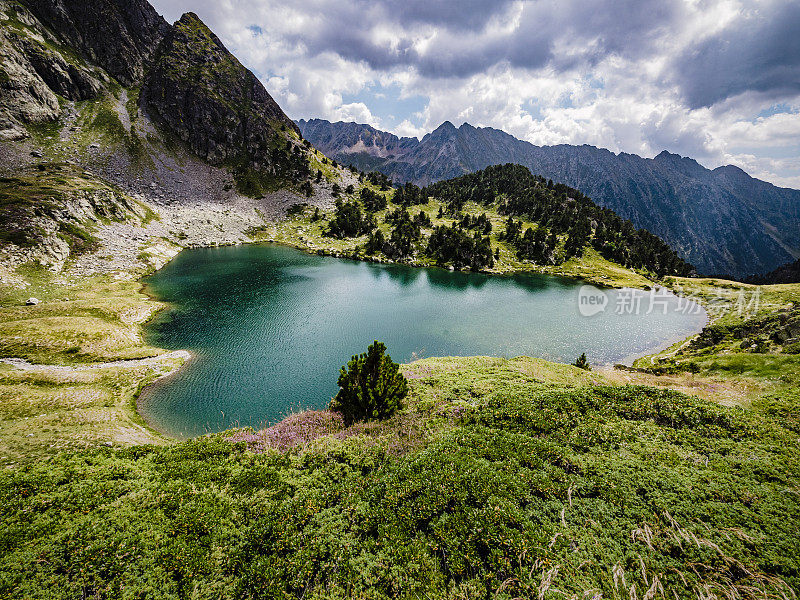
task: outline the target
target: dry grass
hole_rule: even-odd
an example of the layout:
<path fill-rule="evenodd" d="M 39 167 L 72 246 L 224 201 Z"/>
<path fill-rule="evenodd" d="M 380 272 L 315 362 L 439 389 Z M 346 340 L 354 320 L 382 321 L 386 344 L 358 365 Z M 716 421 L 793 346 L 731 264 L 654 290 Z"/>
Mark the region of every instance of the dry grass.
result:
<path fill-rule="evenodd" d="M 775 388 L 775 384 L 750 377 L 735 378 L 687 373 L 656 375 L 648 373 L 613 369 L 603 369 L 601 375 L 612 385 L 644 385 L 669 389 L 695 396 L 727 406 L 749 406 L 754 399 Z"/>
<path fill-rule="evenodd" d="M 109 277 L 82 279 L 53 274 L 28 267 L 17 273 L 29 285 L 23 289 L 3 286 L 0 292 L 0 356 L 23 358 L 41 366 L 32 371 L 5 364 L 0 366 L 0 465 L 11 466 L 32 461 L 61 450 L 86 448 L 103 444 L 124 445 L 167 442 L 165 438 L 147 426 L 136 411 L 135 399 L 143 385 L 179 367 L 184 359 L 145 345 L 140 326 L 162 306 L 143 295 L 137 282 L 119 281 Z M 152 361 L 119 363 L 100 368 L 85 368 L 92 365 L 156 356 Z M 22 299 L 33 295 L 43 302 L 34 306 L 25 306 Z"/>
<path fill-rule="evenodd" d="M 169 440 L 147 426 L 136 411 L 135 399 L 142 386 L 178 368 L 184 360 L 171 354 L 150 361 L 86 370 L 74 370 L 54 367 L 33 371 L 11 368 L 0 369 L 0 465 L 11 466 L 26 463 L 62 450 L 81 449 L 102 445 L 164 444 Z"/>

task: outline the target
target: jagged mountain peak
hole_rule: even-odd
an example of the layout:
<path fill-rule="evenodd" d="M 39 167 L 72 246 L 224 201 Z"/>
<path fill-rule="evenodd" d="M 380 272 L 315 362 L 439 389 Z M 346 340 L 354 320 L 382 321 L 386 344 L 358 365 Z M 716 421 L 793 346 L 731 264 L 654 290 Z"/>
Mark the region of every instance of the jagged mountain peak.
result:
<path fill-rule="evenodd" d="M 176 25 L 181 23 L 198 25 L 204 27 L 208 29 L 206 25 L 202 21 L 198 15 L 192 11 L 188 11 L 184 13 L 176 23 Z"/>
<path fill-rule="evenodd" d="M 655 156 L 653 160 L 658 163 L 694 169 L 698 168 L 708 171 L 694 159 L 690 157 L 685 157 L 676 153 L 672 153 L 666 150 L 662 150 L 659 154 Z"/>
<path fill-rule="evenodd" d="M 744 170 L 737 166 L 733 165 L 723 165 L 712 170 L 715 172 L 720 173 L 724 173 L 740 175 L 744 175 L 750 177 Z"/>
<path fill-rule="evenodd" d="M 234 60 L 239 61 L 233 55 L 229 53 L 222 42 L 217 36 L 202 20 L 194 11 L 189 11 L 182 14 L 180 18 L 173 24 L 173 31 L 176 29 L 182 29 L 185 31 L 189 31 L 196 29 L 203 33 L 201 35 L 211 38 L 215 44 L 229 54 Z"/>
<path fill-rule="evenodd" d="M 594 200 L 664 239 L 703 274 L 726 274 L 740 277 L 766 272 L 800 255 L 800 191 L 778 188 L 734 168 L 710 171 L 693 159 L 665 151 L 652 159 L 588 145 L 536 146 L 500 130 L 463 124 L 458 130 L 447 121 L 421 139 L 411 142 L 378 160 L 374 155 L 368 157 L 351 145 L 339 144 L 337 125 L 320 121 L 313 127 L 301 127 L 304 135 L 321 150 L 345 164 L 353 164 L 359 168 L 384 172 L 398 182 L 410 181 L 422 185 L 480 170 L 488 166 L 512 162 L 528 167 L 532 172 L 579 189 Z M 350 135 L 357 136 L 359 128 L 349 125 Z"/>
<path fill-rule="evenodd" d="M 281 128 L 299 131 L 269 94 L 256 76 L 242 65 L 195 13 L 187 12 L 177 21 L 158 47 L 142 88 L 141 105 L 148 114 L 188 144 L 192 151 L 213 164 L 222 164 L 243 161 L 256 168 L 265 168 L 270 166 L 270 145 Z"/>
<path fill-rule="evenodd" d="M 448 120 L 445 121 L 429 134 L 428 135 L 435 137 L 440 137 L 445 135 L 450 136 L 454 135 L 458 133 L 458 129 L 453 125 L 453 123 Z"/>
<path fill-rule="evenodd" d="M 655 156 L 653 160 L 657 162 L 669 163 L 674 164 L 678 163 L 691 164 L 699 164 L 696 160 L 690 157 L 686 157 L 679 154 L 670 152 L 666 150 L 662 150 L 659 154 Z"/>
<path fill-rule="evenodd" d="M 716 176 L 719 181 L 723 181 L 738 186 L 750 186 L 754 184 L 759 184 L 774 185 L 772 184 L 767 184 L 753 178 L 741 168 L 733 165 L 725 165 L 716 168 L 711 172 Z"/>

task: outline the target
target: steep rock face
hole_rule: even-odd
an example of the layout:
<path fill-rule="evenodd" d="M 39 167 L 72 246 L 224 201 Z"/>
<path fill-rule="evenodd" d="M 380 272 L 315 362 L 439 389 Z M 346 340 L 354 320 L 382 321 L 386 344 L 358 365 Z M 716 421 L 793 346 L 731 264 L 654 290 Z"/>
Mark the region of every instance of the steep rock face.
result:
<path fill-rule="evenodd" d="M 148 60 L 169 28 L 167 23 L 146 0 L 22 0 L 39 19 L 61 38 L 63 43 L 76 50 L 86 59 L 102 68 L 124 85 L 134 85 L 141 79 Z"/>
<path fill-rule="evenodd" d="M 228 162 L 246 160 L 253 168 L 264 168 L 270 164 L 271 146 L 280 127 L 297 130 L 296 126 L 283 112 L 256 77 L 234 57 L 196 15 L 188 12 L 174 25 L 157 50 L 142 89 L 141 106 L 153 118 L 164 125 L 181 139 L 199 156 L 216 165 Z"/>
<path fill-rule="evenodd" d="M 511 162 L 528 167 L 532 172 L 579 189 L 601 205 L 609 207 L 623 217 L 661 237 L 703 274 L 725 274 L 742 277 L 769 271 L 800 256 L 800 191 L 781 188 L 753 178 L 737 167 L 722 167 L 711 171 L 693 160 L 665 152 L 651 160 L 625 153 L 618 154 L 591 146 L 562 145 L 539 147 L 492 128 L 476 128 L 466 123 L 458 128 L 447 122 L 421 140 L 411 139 L 400 145 L 398 138 L 364 125 L 316 120 L 299 122 L 303 135 L 322 151 L 340 161 L 367 170 L 380 170 L 399 182 L 409 181 L 422 185 L 480 170 L 490 165 Z M 361 148 L 371 144 L 380 146 L 367 154 Z"/>
<path fill-rule="evenodd" d="M 27 137 L 26 125 L 56 120 L 61 111 L 57 96 L 76 101 L 99 97 L 110 79 L 102 70 L 89 64 L 68 47 L 59 36 L 23 5 L 9 0 L 0 0 L 0 118 L 0 139 L 12 140 Z"/>
<path fill-rule="evenodd" d="M 10 32 L 7 36 L 9 43 L 25 56 L 33 70 L 52 91 L 70 100 L 80 101 L 95 98 L 102 92 L 104 83 L 98 75 L 82 65 L 67 61 L 62 54 L 51 49 L 29 36 L 14 32 Z"/>
<path fill-rule="evenodd" d="M 23 124 L 50 121 L 56 118 L 60 112 L 58 98 L 37 73 L 34 67 L 22 52 L 18 51 L 6 31 L 0 29 L 0 84 L 0 140 L 12 140 L 24 138 L 28 135 Z"/>
<path fill-rule="evenodd" d="M 146 217 L 145 209 L 118 190 L 77 166 L 66 164 L 44 164 L 20 172 L 14 177 L 0 178 L 0 250 L 25 262 L 37 261 L 57 271 L 71 255 L 96 250 L 96 243 L 91 232 L 94 227 L 104 221 L 140 220 Z"/>

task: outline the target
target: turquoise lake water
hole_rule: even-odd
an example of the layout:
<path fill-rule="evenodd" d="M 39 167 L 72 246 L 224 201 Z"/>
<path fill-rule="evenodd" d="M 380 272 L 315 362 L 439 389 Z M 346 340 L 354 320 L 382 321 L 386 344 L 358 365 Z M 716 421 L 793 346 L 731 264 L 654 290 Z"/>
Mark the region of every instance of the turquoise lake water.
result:
<path fill-rule="evenodd" d="M 147 326 L 148 343 L 165 348 L 190 350 L 195 356 L 182 370 L 144 390 L 138 405 L 147 422 L 171 435 L 184 438 L 238 426 L 257 427 L 276 422 L 289 413 L 302 408 L 323 408 L 336 393 L 339 368 L 355 353 L 363 352 L 375 338 L 385 343 L 392 358 L 401 363 L 428 356 L 531 356 L 571 363 L 583 351 L 593 364 L 609 364 L 653 351 L 699 330 L 706 322 L 705 313 L 683 314 L 678 298 L 659 294 L 654 302 L 648 292 L 602 290 L 566 279 L 536 275 L 507 277 L 366 263 L 317 256 L 279 245 L 248 245 L 233 247 L 186 250 L 146 281 L 147 292 L 171 305 Z M 606 298 L 606 309 L 589 318 L 581 314 L 578 298 Z"/>

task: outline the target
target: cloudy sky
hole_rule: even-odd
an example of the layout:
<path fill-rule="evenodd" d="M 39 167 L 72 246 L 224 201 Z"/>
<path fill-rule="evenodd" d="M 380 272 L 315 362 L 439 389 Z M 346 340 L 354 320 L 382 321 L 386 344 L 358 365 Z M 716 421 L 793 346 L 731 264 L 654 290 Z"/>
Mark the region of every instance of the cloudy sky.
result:
<path fill-rule="evenodd" d="M 401 135 L 422 136 L 445 121 L 495 127 L 536 144 L 588 144 L 652 157 L 663 149 L 695 158 L 708 167 L 734 163 L 755 176 L 779 185 L 800 188 L 800 3 L 795 0 L 764 1 L 712 0 L 282 0 L 150 0 L 170 22 L 189 9 L 197 13 L 247 67 L 254 71 L 290 117 L 356 121 Z"/>

